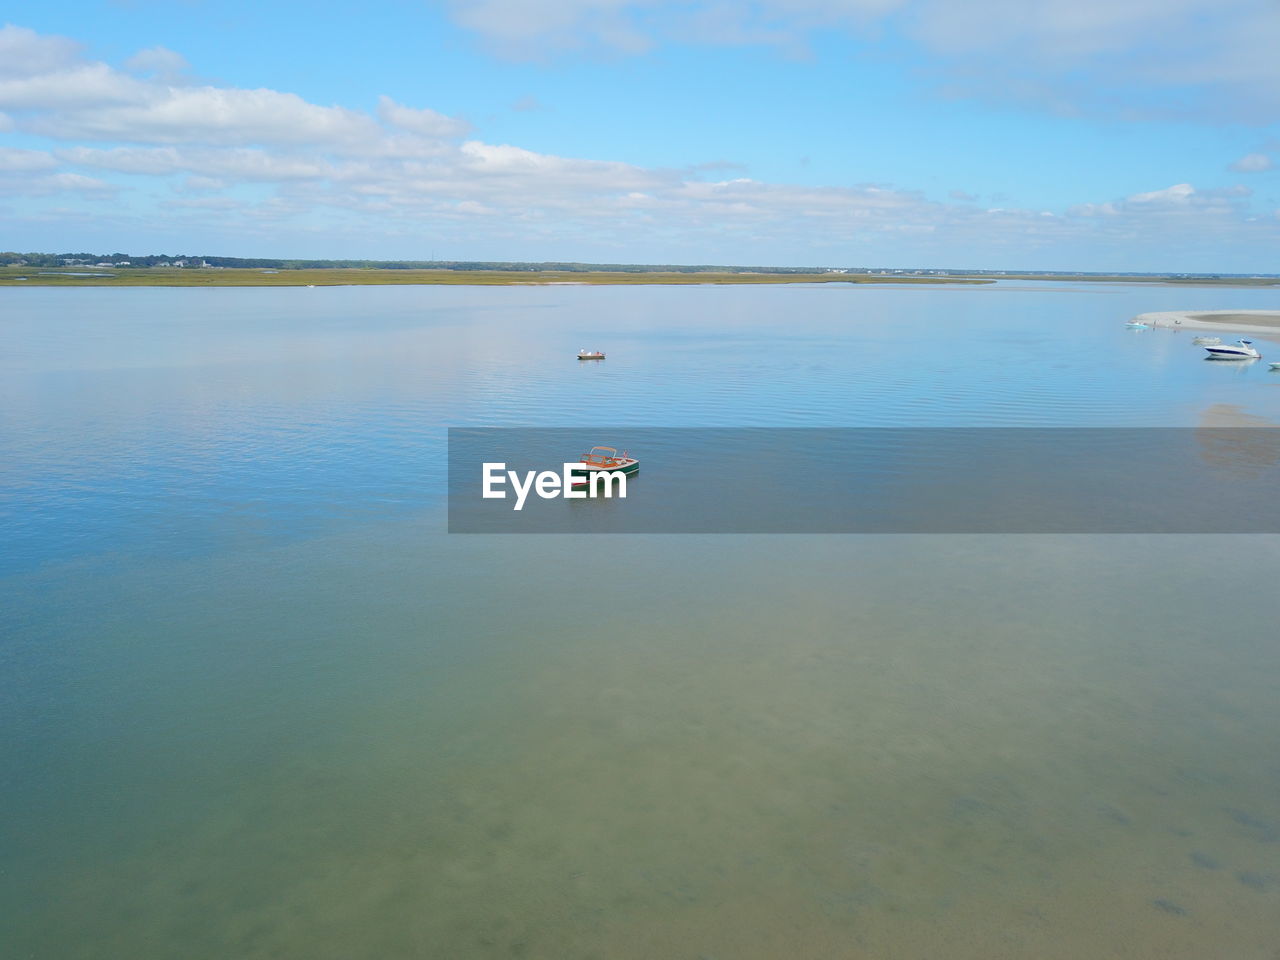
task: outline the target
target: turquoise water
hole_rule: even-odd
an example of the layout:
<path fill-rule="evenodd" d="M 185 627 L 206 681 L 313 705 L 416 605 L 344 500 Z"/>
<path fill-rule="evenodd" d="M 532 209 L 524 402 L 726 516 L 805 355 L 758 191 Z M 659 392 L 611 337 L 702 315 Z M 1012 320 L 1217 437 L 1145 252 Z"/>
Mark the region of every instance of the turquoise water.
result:
<path fill-rule="evenodd" d="M 1270 599 L 1280 568 L 1280 538 L 1261 536 L 770 536 L 468 537 L 443 533 L 445 426 L 1173 426 L 1280 421 L 1280 377 L 1260 365 L 1202 363 L 1186 332 L 1124 330 L 1123 320 L 1144 310 L 1276 307 L 1268 290 L 1021 284 L 990 287 L 400 288 L 4 291 L 0 375 L 0 943 L 19 958 L 675 957 L 1273 957 L 1280 932 L 1280 653 Z M 604 364 L 572 360 L 580 346 L 609 351 Z"/>

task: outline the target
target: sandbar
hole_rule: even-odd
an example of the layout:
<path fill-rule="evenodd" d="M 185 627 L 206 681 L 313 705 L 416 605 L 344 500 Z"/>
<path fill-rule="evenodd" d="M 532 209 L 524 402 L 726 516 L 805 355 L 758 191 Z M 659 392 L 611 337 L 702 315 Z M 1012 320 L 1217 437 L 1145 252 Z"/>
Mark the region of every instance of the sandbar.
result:
<path fill-rule="evenodd" d="M 1238 309 L 1215 311 L 1165 311 L 1139 314 L 1135 319 L 1155 327 L 1179 327 L 1195 329 L 1205 329 L 1230 330 L 1250 333 L 1280 335 L 1280 310 L 1252 310 Z"/>

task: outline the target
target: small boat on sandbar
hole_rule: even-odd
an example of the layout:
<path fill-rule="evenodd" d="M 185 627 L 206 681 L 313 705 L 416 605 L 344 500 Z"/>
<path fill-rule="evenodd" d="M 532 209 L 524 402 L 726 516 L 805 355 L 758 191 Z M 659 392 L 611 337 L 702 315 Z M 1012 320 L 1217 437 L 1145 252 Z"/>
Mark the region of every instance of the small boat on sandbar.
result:
<path fill-rule="evenodd" d="M 595 446 L 570 468 L 571 486 L 585 486 L 593 474 L 619 472 L 629 477 L 638 472 L 639 462 L 625 451 L 619 454 L 616 448 L 604 446 Z"/>
<path fill-rule="evenodd" d="M 597 350 L 589 351 L 584 349 L 578 352 L 577 357 L 580 360 L 601 360 L 605 359 L 605 353 Z"/>
<path fill-rule="evenodd" d="M 1252 346 L 1252 341 L 1241 339 L 1234 344 L 1228 344 L 1206 345 L 1205 348 L 1208 352 L 1211 359 L 1235 360 L 1252 359 L 1258 359 L 1261 355 L 1259 351 Z"/>
<path fill-rule="evenodd" d="M 1203 336 L 1198 336 L 1192 339 L 1192 344 L 1204 346 L 1215 345 L 1221 344 L 1221 338 L 1217 337 Z"/>
<path fill-rule="evenodd" d="M 1149 325 L 1147 323 L 1136 320 L 1131 320 L 1125 323 L 1126 328 L 1137 329 L 1148 329 Z"/>

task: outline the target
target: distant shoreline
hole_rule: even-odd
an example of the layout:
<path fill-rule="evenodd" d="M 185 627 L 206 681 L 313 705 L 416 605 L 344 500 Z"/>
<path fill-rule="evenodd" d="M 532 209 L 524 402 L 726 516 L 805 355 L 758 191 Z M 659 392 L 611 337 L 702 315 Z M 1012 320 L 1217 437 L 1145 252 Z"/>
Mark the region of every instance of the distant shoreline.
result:
<path fill-rule="evenodd" d="M 274 267 L 265 265 L 205 264 L 196 266 L 84 264 L 76 262 L 62 265 L 0 264 L 0 286 L 263 287 L 302 287 L 388 285 L 531 286 L 801 284 L 987 285 L 999 282 L 1134 284 L 1171 286 L 1280 287 L 1280 276 L 1272 277 L 1002 272 L 813 269 L 805 271 L 785 269 L 721 267 L 695 268 L 630 268 L 611 265 L 598 269 L 575 264 L 514 264 L 507 270 L 498 265 L 406 266 L 359 265 Z"/>
<path fill-rule="evenodd" d="M 1189 277 L 1104 275 L 1018 274 L 979 276 L 960 274 L 925 275 L 889 273 L 846 273 L 831 271 L 804 273 L 689 271 L 490 270 L 354 268 L 341 267 L 276 269 L 272 268 L 216 267 L 192 268 L 138 267 L 89 271 L 79 266 L 58 267 L 0 266 L 0 287 L 82 287 L 93 286 L 166 287 L 302 287 L 380 285 L 533 286 L 807 284 L 977 285 L 1019 281 L 1233 287 L 1280 287 L 1280 278 Z"/>
<path fill-rule="evenodd" d="M 374 285 L 564 286 L 569 285 L 699 285 L 829 283 L 856 284 L 987 284 L 996 282 L 991 278 L 878 275 L 825 273 L 611 272 L 569 272 L 418 270 L 362 268 L 331 268 L 276 270 L 253 268 L 134 268 L 89 275 L 82 268 L 70 267 L 58 272 L 5 266 L 0 269 L 0 287 L 46 286 L 69 287 L 308 287 Z"/>
<path fill-rule="evenodd" d="M 1239 332 L 1280 335 L 1280 310 L 1257 310 L 1239 309 L 1212 311 L 1167 311 L 1143 313 L 1137 316 L 1137 320 L 1155 327 L 1170 328 L 1184 328 L 1206 330 L 1230 330 Z"/>

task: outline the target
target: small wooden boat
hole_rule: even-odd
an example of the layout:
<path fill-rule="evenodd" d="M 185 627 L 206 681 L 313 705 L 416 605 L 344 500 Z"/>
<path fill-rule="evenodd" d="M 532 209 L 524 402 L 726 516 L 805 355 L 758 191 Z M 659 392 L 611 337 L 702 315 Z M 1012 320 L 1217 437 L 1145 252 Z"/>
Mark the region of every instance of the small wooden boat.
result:
<path fill-rule="evenodd" d="M 580 360 L 602 360 L 606 358 L 604 352 L 596 350 L 597 351 L 580 350 L 576 357 Z"/>
<path fill-rule="evenodd" d="M 604 446 L 595 446 L 586 454 L 582 455 L 579 462 L 570 469 L 571 485 L 576 487 L 586 485 L 593 474 L 602 473 L 620 472 L 626 476 L 630 476 L 638 472 L 639 462 L 625 451 L 619 454 L 616 448 Z"/>

